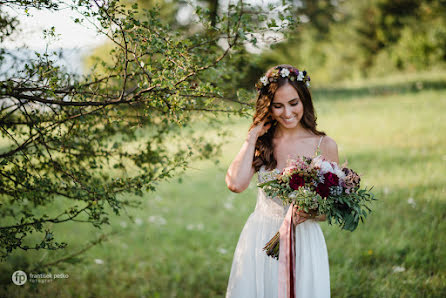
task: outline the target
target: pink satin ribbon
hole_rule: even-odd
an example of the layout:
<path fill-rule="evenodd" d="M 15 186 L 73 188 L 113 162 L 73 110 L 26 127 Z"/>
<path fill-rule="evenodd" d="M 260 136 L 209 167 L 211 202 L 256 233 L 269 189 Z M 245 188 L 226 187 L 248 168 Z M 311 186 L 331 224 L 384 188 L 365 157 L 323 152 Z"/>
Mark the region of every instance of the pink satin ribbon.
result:
<path fill-rule="evenodd" d="M 295 283 L 295 239 L 293 221 L 293 216 L 294 204 L 291 204 L 289 208 L 281 226 L 279 230 L 280 236 L 279 258 L 278 279 L 278 298 L 295 298 L 295 289 L 294 291 Z M 296 223 L 299 219 L 299 215 L 294 215 L 297 216 Z"/>

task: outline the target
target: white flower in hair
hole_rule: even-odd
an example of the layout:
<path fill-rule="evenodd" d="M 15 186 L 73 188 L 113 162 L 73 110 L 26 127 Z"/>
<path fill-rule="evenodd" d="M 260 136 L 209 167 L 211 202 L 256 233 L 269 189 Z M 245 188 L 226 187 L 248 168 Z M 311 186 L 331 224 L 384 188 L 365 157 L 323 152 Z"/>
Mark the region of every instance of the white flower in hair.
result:
<path fill-rule="evenodd" d="M 297 78 L 298 81 L 303 81 L 304 77 L 302 70 L 301 72 L 300 70 Z"/>
<path fill-rule="evenodd" d="M 267 76 L 264 76 L 260 78 L 260 80 L 263 84 L 265 87 L 268 83 L 268 79 Z"/>
<path fill-rule="evenodd" d="M 290 73 L 290 71 L 286 68 L 282 68 L 280 72 L 282 77 L 287 77 Z"/>
<path fill-rule="evenodd" d="M 307 87 L 310 87 L 310 82 L 308 80 L 306 83 Z"/>

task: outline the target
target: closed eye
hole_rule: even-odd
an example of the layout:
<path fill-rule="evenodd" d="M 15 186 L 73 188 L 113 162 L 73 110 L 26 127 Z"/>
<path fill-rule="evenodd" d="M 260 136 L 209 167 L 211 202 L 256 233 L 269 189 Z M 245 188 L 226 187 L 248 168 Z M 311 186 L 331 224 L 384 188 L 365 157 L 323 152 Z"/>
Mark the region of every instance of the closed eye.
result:
<path fill-rule="evenodd" d="M 273 105 L 274 108 L 278 109 L 282 107 L 282 105 Z M 291 106 L 295 106 L 299 103 L 297 102 L 293 103 L 290 103 Z"/>
<path fill-rule="evenodd" d="M 299 102 L 300 101 L 296 98 L 291 100 L 288 102 L 291 106 L 296 106 Z M 281 108 L 282 106 L 282 104 L 274 105 L 273 103 L 273 107 L 277 109 Z"/>

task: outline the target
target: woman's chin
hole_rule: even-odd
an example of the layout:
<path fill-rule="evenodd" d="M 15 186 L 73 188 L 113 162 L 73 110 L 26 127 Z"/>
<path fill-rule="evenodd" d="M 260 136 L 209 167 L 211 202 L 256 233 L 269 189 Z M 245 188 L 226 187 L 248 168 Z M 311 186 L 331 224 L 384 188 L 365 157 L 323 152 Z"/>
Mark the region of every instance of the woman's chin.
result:
<path fill-rule="evenodd" d="M 299 124 L 296 122 L 292 122 L 290 123 L 282 122 L 283 121 L 279 122 L 283 127 L 288 128 L 294 128 Z"/>

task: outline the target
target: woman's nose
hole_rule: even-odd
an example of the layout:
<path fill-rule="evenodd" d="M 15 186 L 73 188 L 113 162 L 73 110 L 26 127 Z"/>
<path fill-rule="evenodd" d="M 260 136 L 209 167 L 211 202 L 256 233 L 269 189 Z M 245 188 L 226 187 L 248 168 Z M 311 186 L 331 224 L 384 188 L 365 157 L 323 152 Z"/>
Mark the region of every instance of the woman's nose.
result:
<path fill-rule="evenodd" d="M 285 107 L 284 112 L 284 116 L 286 117 L 290 117 L 292 113 L 292 109 L 288 107 Z"/>

